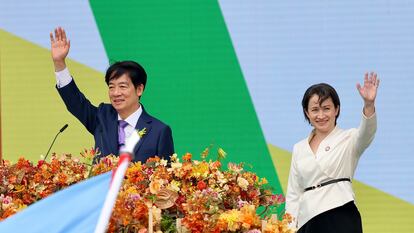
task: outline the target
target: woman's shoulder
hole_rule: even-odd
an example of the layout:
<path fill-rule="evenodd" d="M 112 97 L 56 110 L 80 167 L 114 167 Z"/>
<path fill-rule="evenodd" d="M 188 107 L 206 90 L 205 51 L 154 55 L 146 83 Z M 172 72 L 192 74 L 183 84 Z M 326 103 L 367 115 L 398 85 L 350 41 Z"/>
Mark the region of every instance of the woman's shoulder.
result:
<path fill-rule="evenodd" d="M 304 138 L 296 143 L 295 143 L 293 148 L 294 150 L 300 148 L 302 148 L 308 145 L 308 143 L 309 137 L 305 137 L 307 138 Z"/>

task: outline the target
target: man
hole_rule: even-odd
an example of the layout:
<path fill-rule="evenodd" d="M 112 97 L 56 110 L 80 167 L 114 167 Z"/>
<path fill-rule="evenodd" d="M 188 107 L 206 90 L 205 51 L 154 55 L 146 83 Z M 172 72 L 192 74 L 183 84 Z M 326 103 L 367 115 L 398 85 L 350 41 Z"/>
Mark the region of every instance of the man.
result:
<path fill-rule="evenodd" d="M 99 148 L 102 157 L 111 154 L 118 155 L 120 149 L 124 146 L 125 140 L 134 130 L 146 130 L 134 151 L 135 156 L 134 161 L 140 161 L 144 162 L 150 157 L 155 155 L 168 159 L 174 152 L 172 133 L 170 127 L 147 113 L 140 102 L 140 98 L 144 91 L 146 83 L 147 77 L 145 70 L 136 62 L 130 61 L 117 62 L 109 67 L 105 76 L 105 80 L 108 86 L 108 93 L 111 104 L 102 103 L 97 107 L 91 104 L 89 100 L 80 92 L 69 72 L 66 66 L 65 59 L 67 57 L 70 47 L 70 43 L 63 28 L 57 27 L 54 32 L 50 33 L 51 47 L 51 52 L 57 79 L 57 89 L 67 108 L 86 128 L 90 133 L 94 135 L 95 143 L 95 148 Z"/>

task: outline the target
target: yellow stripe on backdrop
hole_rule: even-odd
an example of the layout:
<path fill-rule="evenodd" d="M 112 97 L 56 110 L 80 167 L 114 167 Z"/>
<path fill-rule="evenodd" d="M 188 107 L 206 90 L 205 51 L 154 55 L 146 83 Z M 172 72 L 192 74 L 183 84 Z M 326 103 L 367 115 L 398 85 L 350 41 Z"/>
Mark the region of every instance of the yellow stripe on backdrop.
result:
<path fill-rule="evenodd" d="M 357 206 L 361 213 L 363 224 L 363 229 L 365 233 L 414 233 L 414 228 L 413 220 L 414 218 L 414 205 L 397 198 L 372 187 L 361 182 L 354 180 L 353 185 L 355 191 Z M 274 165 L 276 167 L 284 193 L 286 193 L 287 183 L 289 173 L 291 158 L 291 153 L 270 144 L 267 145 L 271 154 Z"/>
<path fill-rule="evenodd" d="M 0 29 L 0 40 L 2 57 L 1 66 L 1 106 L 3 159 L 15 161 L 22 156 L 31 160 L 36 161 L 46 153 L 53 138 L 62 126 L 68 122 L 69 128 L 57 139 L 51 152 L 68 153 L 78 156 L 80 151 L 93 146 L 93 138 L 78 121 L 66 109 L 55 88 L 56 80 L 49 50 L 38 46 Z M 103 74 L 86 66 L 69 59 L 68 66 L 78 85 L 90 99 L 92 103 L 97 104 L 107 100 L 106 85 L 103 79 Z M 49 40 L 49 35 L 45 34 L 45 40 Z"/>

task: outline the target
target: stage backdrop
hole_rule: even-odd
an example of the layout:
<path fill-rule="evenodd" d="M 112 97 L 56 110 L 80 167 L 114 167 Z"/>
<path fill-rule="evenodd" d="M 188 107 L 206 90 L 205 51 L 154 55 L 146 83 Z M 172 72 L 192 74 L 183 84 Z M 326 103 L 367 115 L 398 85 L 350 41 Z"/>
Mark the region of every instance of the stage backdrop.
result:
<path fill-rule="evenodd" d="M 401 0 L 391 1 L 349 1 L 345 2 L 301 1 L 296 2 L 231 0 L 213 1 L 176 0 L 160 2 L 147 0 L 135 1 L 89 1 L 75 0 L 68 2 L 45 1 L 23 2 L 0 0 L 0 63 L 2 152 L 5 159 L 16 161 L 20 155 L 35 161 L 45 154 L 54 136 L 63 125 L 68 123 L 69 127 L 56 141 L 53 152 L 78 154 L 82 149 L 93 147 L 93 139 L 78 121 L 67 112 L 55 89 L 55 79 L 49 51 L 49 33 L 57 26 L 64 26 L 72 43 L 68 65 L 79 86 L 93 103 L 108 102 L 106 86 L 102 76 L 110 62 L 129 59 L 136 60 L 147 69 L 148 82 L 142 101 L 148 111 L 172 127 L 177 153 L 191 152 L 197 157 L 209 145 L 219 146 L 229 153 L 226 161 L 244 162 L 250 165 L 262 176 L 266 176 L 278 192 L 285 191 L 293 144 L 307 136 L 311 129 L 304 120 L 300 104 L 303 93 L 310 84 L 325 82 L 332 84 L 339 93 L 342 104 L 338 124 L 343 128 L 357 127 L 361 118 L 362 102 L 355 87 L 356 83 L 362 81 L 364 72 L 372 70 L 378 72 L 381 82 L 377 103 L 378 129 L 375 140 L 360 160 L 354 185 L 366 232 L 414 232 L 414 226 L 411 222 L 414 217 L 414 135 L 414 125 L 410 120 L 414 119 L 414 56 L 414 2 Z"/>

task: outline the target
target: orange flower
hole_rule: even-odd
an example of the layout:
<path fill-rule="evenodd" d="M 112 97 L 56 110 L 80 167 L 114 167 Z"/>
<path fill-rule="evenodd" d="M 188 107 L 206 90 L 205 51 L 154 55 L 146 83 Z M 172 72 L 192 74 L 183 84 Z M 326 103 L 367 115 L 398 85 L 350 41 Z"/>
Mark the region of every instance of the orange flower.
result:
<path fill-rule="evenodd" d="M 213 169 L 217 169 L 221 168 L 221 162 L 219 161 L 215 161 L 211 163 L 210 168 Z"/>
<path fill-rule="evenodd" d="M 157 156 L 153 157 L 151 157 L 147 159 L 146 163 L 151 163 L 152 162 L 156 163 L 160 162 L 160 158 Z"/>
<path fill-rule="evenodd" d="M 192 155 L 191 153 L 187 153 L 183 156 L 183 160 L 188 162 L 191 161 Z"/>
<path fill-rule="evenodd" d="M 246 229 L 249 229 L 253 226 L 257 226 L 257 228 L 260 224 L 260 219 L 258 215 L 257 217 L 256 210 L 256 209 L 254 205 L 246 205 L 241 208 L 241 213 L 242 213 L 240 221 L 242 222 L 242 226 Z"/>
<path fill-rule="evenodd" d="M 203 189 L 207 188 L 207 184 L 203 181 L 202 180 L 197 183 L 197 187 L 199 190 L 203 190 Z"/>

